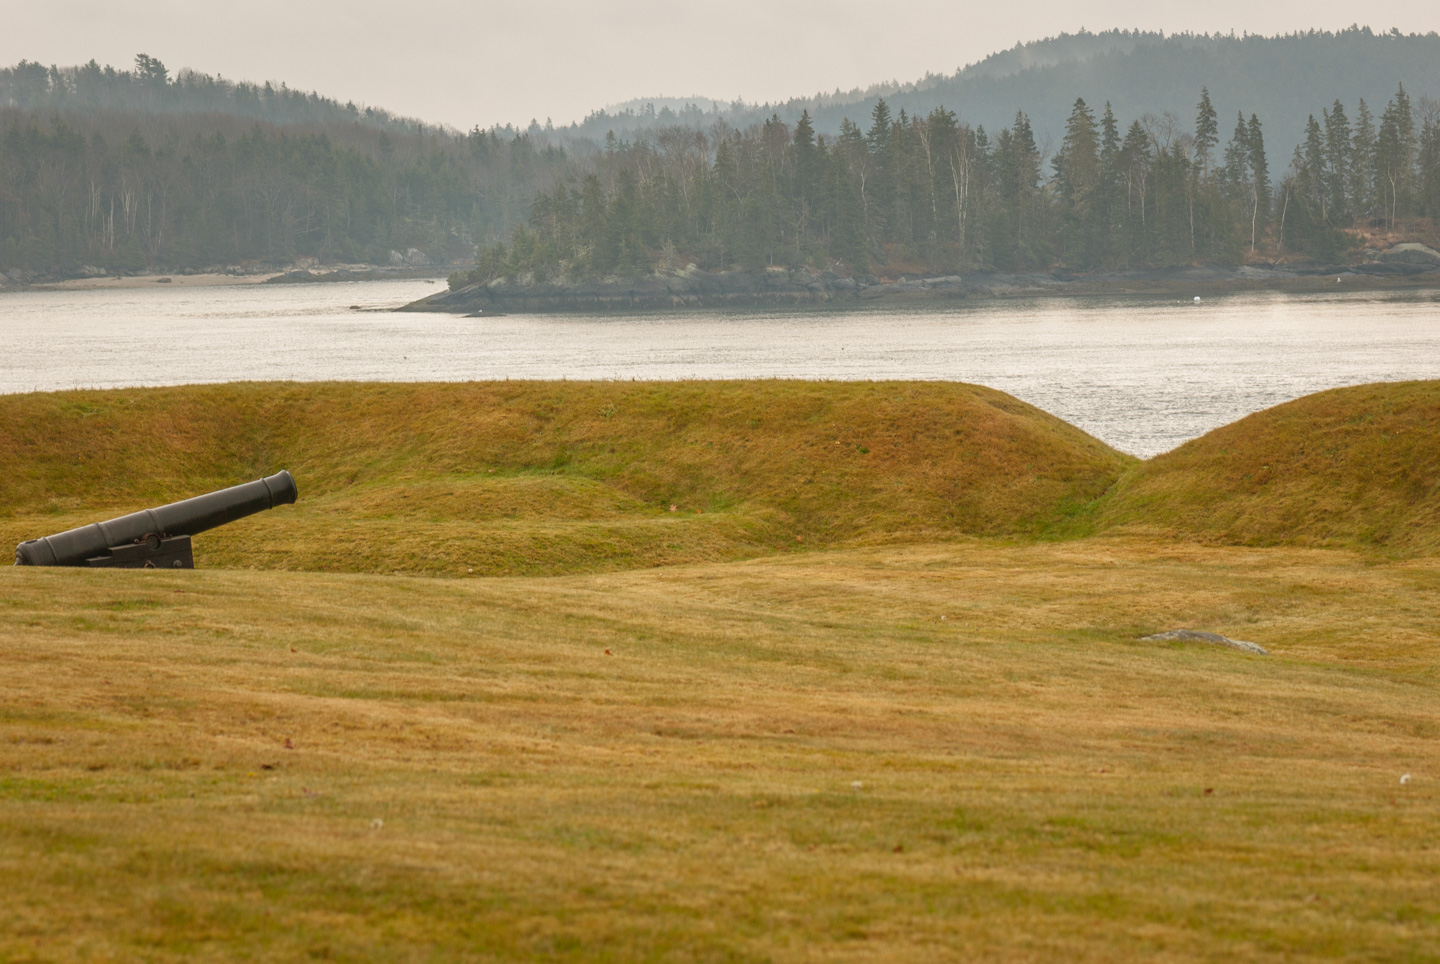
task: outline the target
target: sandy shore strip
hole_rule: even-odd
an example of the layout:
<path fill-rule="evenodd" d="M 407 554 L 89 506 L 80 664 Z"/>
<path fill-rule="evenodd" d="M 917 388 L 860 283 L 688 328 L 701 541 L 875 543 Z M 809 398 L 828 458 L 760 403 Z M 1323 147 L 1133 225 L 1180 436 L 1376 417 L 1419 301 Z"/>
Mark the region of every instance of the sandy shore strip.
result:
<path fill-rule="evenodd" d="M 258 284 L 277 276 L 281 272 L 239 275 L 218 273 L 160 275 L 108 276 L 89 278 L 77 278 L 54 282 L 41 283 L 25 286 L 28 290 L 88 290 L 145 288 L 159 286 L 164 287 L 191 288 Z"/>

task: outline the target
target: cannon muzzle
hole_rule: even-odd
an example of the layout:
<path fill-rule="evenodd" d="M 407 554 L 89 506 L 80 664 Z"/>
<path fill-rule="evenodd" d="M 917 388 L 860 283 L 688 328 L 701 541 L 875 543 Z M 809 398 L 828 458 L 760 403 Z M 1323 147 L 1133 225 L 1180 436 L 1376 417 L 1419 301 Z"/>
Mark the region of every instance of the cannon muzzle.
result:
<path fill-rule="evenodd" d="M 174 503 L 21 543 L 16 550 L 15 565 L 124 567 L 129 568 L 193 568 L 190 536 L 283 504 L 295 503 L 298 492 L 291 473 L 283 470 L 275 475 Z"/>

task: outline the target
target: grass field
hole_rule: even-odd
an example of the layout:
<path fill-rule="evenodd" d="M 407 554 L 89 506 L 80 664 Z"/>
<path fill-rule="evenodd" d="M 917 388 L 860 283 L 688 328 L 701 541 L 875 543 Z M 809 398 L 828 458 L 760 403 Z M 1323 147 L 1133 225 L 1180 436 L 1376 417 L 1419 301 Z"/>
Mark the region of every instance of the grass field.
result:
<path fill-rule="evenodd" d="M 1440 562 L 1423 536 L 1396 538 L 1395 507 L 1426 496 L 1423 438 L 1403 487 L 1370 473 L 1371 525 L 1325 525 L 1334 508 L 1295 509 L 1287 529 L 1241 530 L 1186 502 L 1290 504 L 1268 486 L 1245 488 L 1241 461 L 1215 476 L 1198 455 L 1216 436 L 1140 464 L 1011 399 L 963 386 L 758 385 L 683 386 L 670 409 L 661 386 L 383 386 L 278 386 L 311 407 L 283 420 L 258 399 L 276 385 L 0 398 L 0 534 L 18 539 L 289 466 L 300 481 L 301 502 L 197 538 L 197 572 L 6 569 L 0 582 L 0 960 L 346 959 L 351 960 L 1440 960 Z M 1340 425 L 1385 405 L 1416 434 L 1437 429 L 1407 414 L 1440 392 L 1434 384 L 1355 393 Z M 1262 643 L 1269 658 L 1201 645 L 1140 643 L 1138 636 L 1185 625 Z M 424 436 L 425 398 L 436 413 L 486 398 L 485 415 Z M 424 518 L 449 544 L 443 567 L 400 539 Z M 666 531 L 625 555 L 613 530 L 644 523 Z M 1216 449 L 1227 458 L 1265 456 L 1248 432 Z M 168 416 L 167 446 L 136 442 L 136 431 Z M 457 569 L 495 541 L 507 546 L 470 574 Z M 521 557 L 549 539 L 556 548 L 541 565 Z M 1361 430 L 1346 452 L 1381 444 Z"/>

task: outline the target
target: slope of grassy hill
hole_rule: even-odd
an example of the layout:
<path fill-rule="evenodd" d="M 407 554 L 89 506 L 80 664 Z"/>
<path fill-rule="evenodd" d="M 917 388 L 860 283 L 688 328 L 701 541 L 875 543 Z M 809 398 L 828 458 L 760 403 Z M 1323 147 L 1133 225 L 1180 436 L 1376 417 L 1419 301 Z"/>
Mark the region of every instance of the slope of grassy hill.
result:
<path fill-rule="evenodd" d="M 198 537 L 200 565 L 443 574 L 554 573 L 745 557 L 785 549 L 889 539 L 1044 534 L 1103 494 L 1132 460 L 1053 417 L 994 390 L 959 384 L 753 382 L 688 384 L 508 382 L 464 384 L 252 384 L 42 394 L 0 397 L 0 535 L 15 542 L 290 468 L 299 482 L 300 503 Z"/>
<path fill-rule="evenodd" d="M 1106 499 L 1097 516 L 1105 528 L 1150 529 L 1170 536 L 1255 545 L 1327 545 L 1383 549 L 1409 555 L 1440 551 L 1440 381 L 1364 385 L 1321 392 L 1249 416 L 1131 469 Z"/>

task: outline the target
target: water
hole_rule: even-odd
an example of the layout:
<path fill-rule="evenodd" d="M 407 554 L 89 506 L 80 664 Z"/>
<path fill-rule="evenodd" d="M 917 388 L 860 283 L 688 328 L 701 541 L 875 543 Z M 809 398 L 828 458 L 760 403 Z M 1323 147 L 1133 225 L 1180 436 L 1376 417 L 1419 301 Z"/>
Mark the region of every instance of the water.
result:
<path fill-rule="evenodd" d="M 423 280 L 333 284 L 0 293 L 0 393 L 247 380 L 693 379 L 758 378 L 959 380 L 991 386 L 1030 402 L 1135 455 L 1152 456 L 1249 413 L 1325 388 L 1378 381 L 1440 377 L 1440 293 L 1244 294 L 1205 300 L 1114 298 L 1039 299 L 829 312 L 730 311 L 588 316 L 515 316 L 480 319 L 385 310 L 438 290 Z"/>

